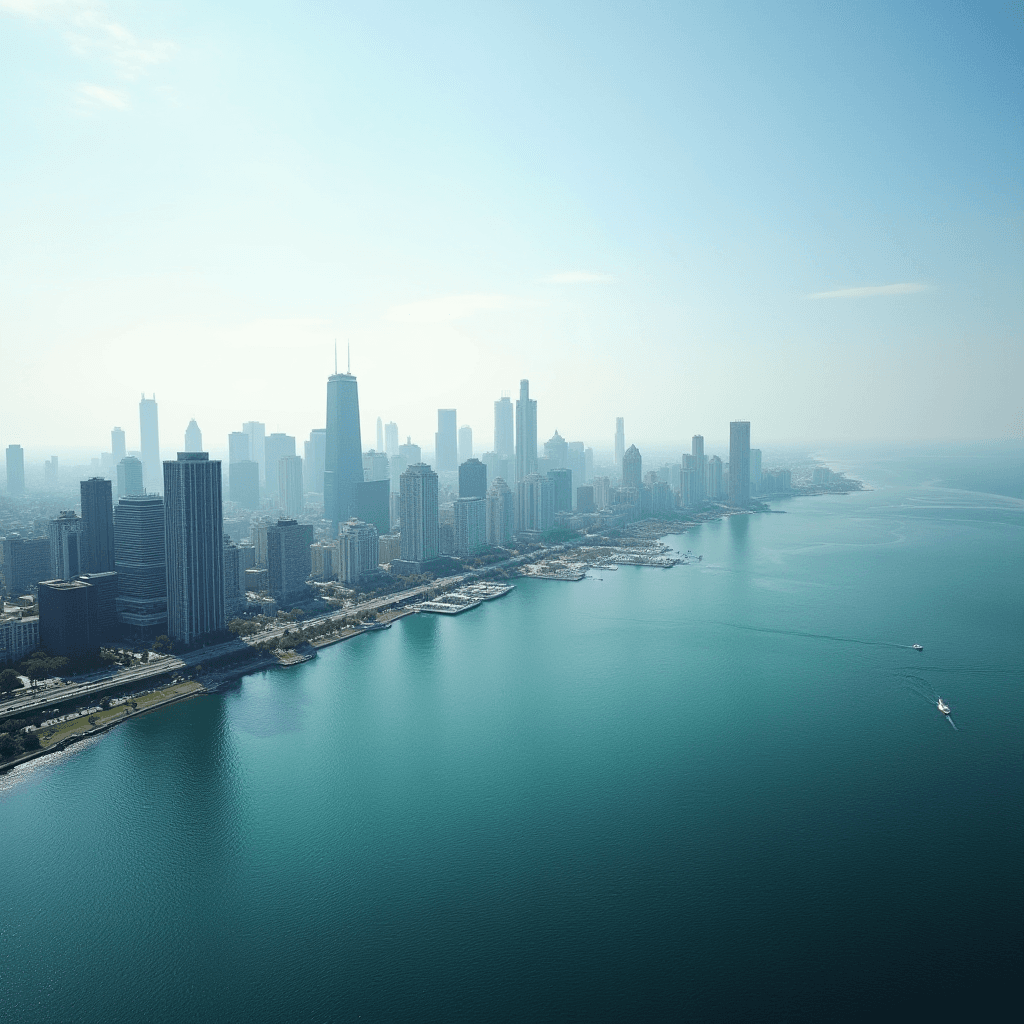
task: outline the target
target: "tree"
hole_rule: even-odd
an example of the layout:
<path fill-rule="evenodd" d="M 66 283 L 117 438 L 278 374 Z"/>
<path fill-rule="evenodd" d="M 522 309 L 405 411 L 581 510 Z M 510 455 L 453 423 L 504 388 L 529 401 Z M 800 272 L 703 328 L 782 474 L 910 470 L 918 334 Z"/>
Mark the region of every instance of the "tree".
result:
<path fill-rule="evenodd" d="M 159 635 L 153 641 L 151 647 L 154 652 L 161 653 L 169 653 L 172 649 L 173 645 L 171 639 L 166 635 Z"/>
<path fill-rule="evenodd" d="M 21 683 L 20 676 L 12 669 L 7 668 L 0 672 L 0 693 L 8 693 L 20 687 Z"/>

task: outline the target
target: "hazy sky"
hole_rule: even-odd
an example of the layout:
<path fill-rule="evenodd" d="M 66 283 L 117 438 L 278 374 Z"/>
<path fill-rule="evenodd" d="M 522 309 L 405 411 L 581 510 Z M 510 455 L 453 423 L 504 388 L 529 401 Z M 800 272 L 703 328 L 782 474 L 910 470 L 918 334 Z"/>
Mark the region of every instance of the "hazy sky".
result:
<path fill-rule="evenodd" d="M 173 451 L 194 414 L 212 451 L 246 418 L 303 438 L 322 421 L 334 339 L 359 377 L 365 448 L 379 414 L 431 448 L 437 407 L 455 405 L 482 452 L 492 446 L 492 401 L 527 376 L 539 405 L 539 430 L 610 448 L 616 414 L 626 416 L 628 440 L 726 436 L 729 419 L 751 419 L 753 441 L 1009 436 L 1022 430 L 1022 32 L 1019 3 L 427 3 L 95 2 L 91 0 L 0 0 L 0 446 L 109 448 L 109 427 L 121 424 L 137 447 L 139 393 L 157 392 L 163 448 Z"/>

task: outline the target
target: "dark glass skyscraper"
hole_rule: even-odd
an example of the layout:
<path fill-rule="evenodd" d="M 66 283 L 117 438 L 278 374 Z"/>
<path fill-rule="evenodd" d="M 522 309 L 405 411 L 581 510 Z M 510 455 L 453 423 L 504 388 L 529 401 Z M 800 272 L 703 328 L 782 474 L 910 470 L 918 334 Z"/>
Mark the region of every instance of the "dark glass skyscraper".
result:
<path fill-rule="evenodd" d="M 91 573 L 103 573 L 114 571 L 115 553 L 114 524 L 111 481 L 101 477 L 95 477 L 81 482 L 80 488 L 85 550 L 83 560 L 86 570 Z"/>
<path fill-rule="evenodd" d="M 326 441 L 324 483 L 324 501 L 325 517 L 331 520 L 336 531 L 339 525 L 351 518 L 356 488 L 364 480 L 363 471 L 357 381 L 355 375 L 337 373 L 328 377 L 326 427 Z"/>

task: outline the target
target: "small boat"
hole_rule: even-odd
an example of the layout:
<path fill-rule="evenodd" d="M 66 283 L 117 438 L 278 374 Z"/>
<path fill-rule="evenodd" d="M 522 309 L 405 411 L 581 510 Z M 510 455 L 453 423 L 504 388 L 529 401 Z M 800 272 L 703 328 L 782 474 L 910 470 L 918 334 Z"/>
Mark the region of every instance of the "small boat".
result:
<path fill-rule="evenodd" d="M 923 651 L 923 646 L 919 644 L 915 644 L 911 646 L 913 647 L 912 648 L 917 651 Z"/>
<path fill-rule="evenodd" d="M 950 715 L 950 709 L 942 700 L 940 696 L 937 700 L 937 707 L 940 712 L 946 715 Z"/>

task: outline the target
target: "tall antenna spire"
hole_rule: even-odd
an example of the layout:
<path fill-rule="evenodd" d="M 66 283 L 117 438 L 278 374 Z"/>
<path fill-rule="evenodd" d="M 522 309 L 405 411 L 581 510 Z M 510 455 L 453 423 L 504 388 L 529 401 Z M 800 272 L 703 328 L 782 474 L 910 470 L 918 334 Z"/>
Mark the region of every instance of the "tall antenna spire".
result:
<path fill-rule="evenodd" d="M 335 375 L 337 375 L 337 344 L 336 339 L 334 344 L 335 368 Z"/>
<path fill-rule="evenodd" d="M 348 366 L 347 371 L 350 376 L 351 373 L 351 364 L 350 343 L 347 343 L 347 358 Z"/>

